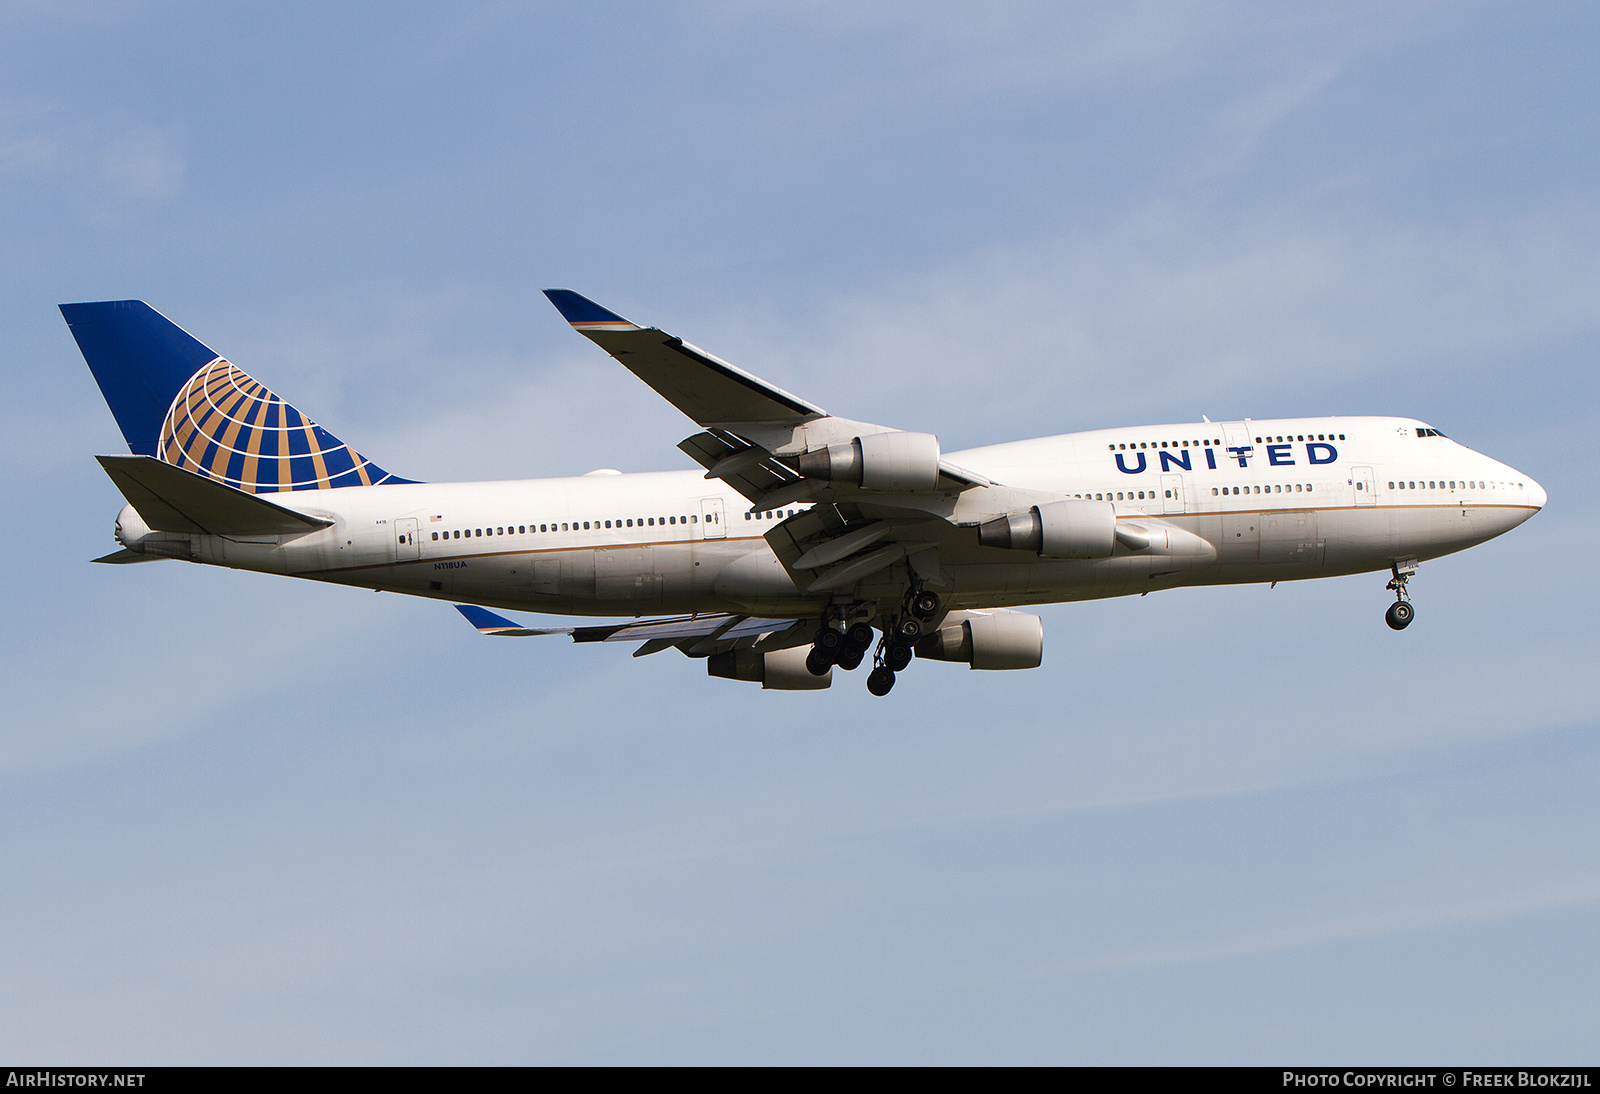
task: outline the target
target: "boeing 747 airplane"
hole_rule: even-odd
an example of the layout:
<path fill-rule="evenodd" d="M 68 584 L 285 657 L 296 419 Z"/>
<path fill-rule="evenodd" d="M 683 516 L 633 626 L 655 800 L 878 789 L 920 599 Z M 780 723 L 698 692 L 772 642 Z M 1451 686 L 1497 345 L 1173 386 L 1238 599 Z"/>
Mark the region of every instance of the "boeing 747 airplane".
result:
<path fill-rule="evenodd" d="M 871 651 L 868 691 L 885 696 L 914 657 L 998 670 L 1041 665 L 1043 621 L 1016 606 L 1140 594 L 1183 586 L 1284 581 L 1377 571 L 1389 574 L 1387 625 L 1401 631 L 1414 619 L 1407 585 L 1420 563 L 1507 533 L 1545 505 L 1546 492 L 1528 476 L 1407 417 L 1336 417 L 1149 425 L 1077 433 L 945 453 L 936 436 L 840 418 L 659 329 L 640 327 L 568 289 L 545 293 L 567 321 L 695 422 L 700 429 L 677 446 L 705 470 L 495 482 L 422 483 L 387 473 L 140 300 L 63 304 L 61 310 L 133 454 L 98 457 L 127 503 L 115 521 L 119 550 L 95 561 L 128 564 L 166 557 L 448 600 L 484 635 L 568 635 L 580 642 L 639 642 L 635 657 L 675 647 L 715 675 L 790 691 L 829 687 L 834 669 L 855 670 Z M 528 627 L 489 609 L 626 619 L 591 626 Z"/>

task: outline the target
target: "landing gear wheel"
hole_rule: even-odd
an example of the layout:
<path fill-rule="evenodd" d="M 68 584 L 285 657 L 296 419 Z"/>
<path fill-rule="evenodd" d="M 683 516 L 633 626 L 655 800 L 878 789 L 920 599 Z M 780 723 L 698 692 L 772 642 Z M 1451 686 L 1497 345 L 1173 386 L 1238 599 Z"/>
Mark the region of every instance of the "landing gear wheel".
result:
<path fill-rule="evenodd" d="M 921 637 L 923 630 L 921 622 L 913 617 L 904 617 L 897 622 L 895 628 L 895 638 L 902 642 L 909 643 Z"/>
<path fill-rule="evenodd" d="M 1415 573 L 1417 567 L 1414 559 L 1392 563 L 1391 568 L 1393 579 L 1387 584 L 1386 589 L 1395 593 L 1396 601 L 1386 612 L 1385 619 L 1388 626 L 1395 631 L 1403 630 L 1412 622 L 1415 613 L 1409 599 L 1407 586 L 1411 576 Z"/>
<path fill-rule="evenodd" d="M 884 665 L 893 672 L 902 671 L 911 663 L 913 650 L 909 645 L 893 644 L 886 648 L 883 659 Z"/>
<path fill-rule="evenodd" d="M 845 641 L 844 635 L 829 625 L 819 631 L 814 641 L 814 648 L 820 651 L 831 660 L 835 657 L 844 645 Z"/>
<path fill-rule="evenodd" d="M 885 667 L 880 666 L 872 671 L 868 676 L 867 685 L 868 690 L 872 695 L 880 697 L 887 695 L 894 685 L 896 677 L 893 671 Z"/>
<path fill-rule="evenodd" d="M 814 676 L 821 677 L 827 675 L 832 665 L 832 661 L 820 649 L 813 647 L 807 655 L 805 664 L 808 672 Z"/>
<path fill-rule="evenodd" d="M 1385 619 L 1388 626 L 1392 629 L 1398 631 L 1405 629 L 1412 621 L 1414 617 L 1414 609 L 1408 601 L 1396 601 L 1386 612 Z"/>
<path fill-rule="evenodd" d="M 867 622 L 858 622 L 851 625 L 846 633 L 846 642 L 849 646 L 862 651 L 870 648 L 877 634 Z"/>
<path fill-rule="evenodd" d="M 841 653 L 835 663 L 844 671 L 852 671 L 860 665 L 865 655 L 865 650 L 851 647 Z"/>
<path fill-rule="evenodd" d="M 941 606 L 941 601 L 936 593 L 925 591 L 916 595 L 912 602 L 912 610 L 915 615 L 925 620 L 934 617 L 938 612 Z"/>

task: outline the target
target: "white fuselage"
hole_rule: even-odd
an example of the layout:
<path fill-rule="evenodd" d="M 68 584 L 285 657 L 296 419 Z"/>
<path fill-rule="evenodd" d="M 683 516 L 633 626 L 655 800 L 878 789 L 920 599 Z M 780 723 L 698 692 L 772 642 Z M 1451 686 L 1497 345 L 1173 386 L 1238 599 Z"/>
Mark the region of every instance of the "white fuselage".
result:
<path fill-rule="evenodd" d="M 1064 435 L 948 453 L 946 460 L 1011 487 L 1110 501 L 1120 521 L 1157 518 L 1206 540 L 1216 553 L 1184 563 L 1132 553 L 1085 561 L 1051 560 L 1029 552 L 978 547 L 974 528 L 954 529 L 970 539 L 942 553 L 949 607 L 989 607 L 1106 597 L 1184 585 L 1290 580 L 1374 570 L 1455 552 L 1508 531 L 1543 507 L 1546 493 L 1530 477 L 1405 418 L 1358 417 L 1145 426 Z M 191 535 L 187 555 L 195 561 L 498 607 L 553 613 L 618 616 L 728 611 L 775 615 L 819 608 L 828 597 L 806 598 L 793 587 L 763 536 L 805 504 L 750 515 L 747 500 L 698 470 L 521 481 L 389 485 L 273 494 L 275 502 L 334 522 L 316 533 L 248 540 Z"/>

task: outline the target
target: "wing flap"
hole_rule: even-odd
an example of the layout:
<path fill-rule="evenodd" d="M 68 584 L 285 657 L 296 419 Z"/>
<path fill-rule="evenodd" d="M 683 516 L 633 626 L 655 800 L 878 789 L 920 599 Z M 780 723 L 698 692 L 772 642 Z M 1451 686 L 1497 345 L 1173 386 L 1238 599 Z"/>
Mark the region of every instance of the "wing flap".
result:
<path fill-rule="evenodd" d="M 307 533 L 330 525 L 332 521 L 300 513 L 246 492 L 145 455 L 98 456 L 97 459 L 119 490 L 152 530 L 174 533 L 249 536 Z"/>

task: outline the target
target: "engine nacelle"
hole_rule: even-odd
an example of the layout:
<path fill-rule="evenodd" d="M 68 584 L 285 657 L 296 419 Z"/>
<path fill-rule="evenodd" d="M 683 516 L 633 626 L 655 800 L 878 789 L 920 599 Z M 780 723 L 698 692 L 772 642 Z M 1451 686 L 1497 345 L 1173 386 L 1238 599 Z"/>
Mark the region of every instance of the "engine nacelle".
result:
<path fill-rule="evenodd" d="M 948 614 L 938 630 L 918 641 L 915 646 L 916 655 L 920 658 L 969 663 L 972 669 L 1000 670 L 1037 668 L 1042 662 L 1042 619 L 1031 614 L 1002 609 L 992 609 L 985 611 L 954 611 Z"/>
<path fill-rule="evenodd" d="M 939 476 L 940 450 L 938 438 L 930 433 L 886 432 L 858 437 L 848 444 L 834 445 L 800 454 L 797 469 L 807 478 L 859 483 L 866 490 L 885 492 L 927 492 L 936 489 Z"/>
<path fill-rule="evenodd" d="M 1097 559 L 1111 556 L 1116 542 L 1116 522 L 1113 504 L 1099 501 L 1069 499 L 1036 506 L 1025 512 L 1006 516 L 983 523 L 979 529 L 979 542 L 984 546 L 1033 551 L 1044 557 L 1063 559 Z"/>
<path fill-rule="evenodd" d="M 710 676 L 762 683 L 763 689 L 784 690 L 818 690 L 831 686 L 832 670 L 820 677 L 811 674 L 805 664 L 811 647 L 806 645 L 762 653 L 751 648 L 743 648 L 710 655 L 707 659 L 707 671 Z"/>

